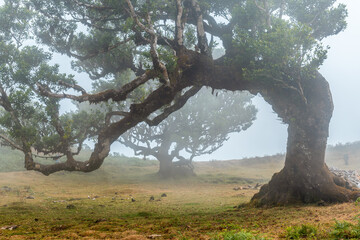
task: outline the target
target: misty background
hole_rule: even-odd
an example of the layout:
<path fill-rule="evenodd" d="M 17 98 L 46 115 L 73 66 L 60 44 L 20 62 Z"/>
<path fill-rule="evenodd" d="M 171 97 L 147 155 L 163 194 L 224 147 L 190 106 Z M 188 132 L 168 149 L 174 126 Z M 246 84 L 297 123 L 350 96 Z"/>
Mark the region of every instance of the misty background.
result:
<path fill-rule="evenodd" d="M 346 30 L 335 36 L 330 37 L 324 40 L 324 45 L 329 45 L 330 49 L 328 53 L 328 58 L 325 62 L 320 71 L 330 84 L 335 107 L 332 119 L 330 125 L 330 135 L 328 140 L 328 144 L 335 145 L 341 143 L 346 143 L 360 140 L 360 112 L 357 108 L 357 104 L 360 103 L 360 95 L 358 92 L 360 88 L 359 73 L 357 72 L 360 66 L 358 58 L 360 55 L 360 49 L 358 45 L 360 38 L 360 29 L 358 25 L 360 22 L 360 16 L 358 12 L 360 9 L 360 1 L 348 0 L 342 0 L 336 2 L 346 4 L 349 16 L 347 17 L 348 26 Z M 256 96 L 252 99 L 254 104 L 258 109 L 257 118 L 251 127 L 246 131 L 238 133 L 230 134 L 230 139 L 224 143 L 224 146 L 210 155 L 203 155 L 195 158 L 194 161 L 237 159 L 248 157 L 272 155 L 286 152 L 287 130 L 287 126 L 280 121 L 278 117 L 273 111 L 270 105 L 263 100 L 261 96 Z M 71 70 L 70 61 L 66 56 L 54 55 L 54 60 L 51 62 L 60 64 L 60 71 L 67 73 L 75 73 Z M 133 156 L 133 151 L 117 143 L 112 144 L 111 151 L 129 156 Z M 91 82 L 85 73 L 80 74 L 76 73 L 76 78 L 86 90 L 91 90 Z M 72 104 L 68 101 L 64 99 L 63 111 L 69 110 Z"/>
<path fill-rule="evenodd" d="M 360 1 L 348 0 L 337 1 L 337 3 L 346 3 L 349 15 L 347 19 L 348 25 L 347 29 L 335 36 L 330 37 L 324 40 L 324 45 L 329 45 L 330 49 L 328 53 L 328 58 L 320 70 L 321 74 L 325 77 L 330 84 L 335 108 L 334 109 L 333 117 L 330 123 L 330 132 L 328 144 L 335 145 L 339 143 L 346 143 L 360 140 L 360 111 L 356 108 L 360 102 L 360 81 L 359 73 L 360 63 L 359 59 L 360 53 L 360 49 L 358 45 L 360 40 L 360 16 L 359 12 L 360 8 Z M 247 131 L 236 134 L 232 134 L 228 142 L 225 143 L 223 147 L 209 156 L 201 156 L 197 159 L 205 160 L 214 159 L 235 159 L 247 157 L 270 155 L 278 153 L 283 153 L 286 151 L 287 129 L 287 125 L 283 125 L 271 108 L 261 97 L 257 96 L 252 100 L 258 109 L 257 119 L 254 123 Z"/>

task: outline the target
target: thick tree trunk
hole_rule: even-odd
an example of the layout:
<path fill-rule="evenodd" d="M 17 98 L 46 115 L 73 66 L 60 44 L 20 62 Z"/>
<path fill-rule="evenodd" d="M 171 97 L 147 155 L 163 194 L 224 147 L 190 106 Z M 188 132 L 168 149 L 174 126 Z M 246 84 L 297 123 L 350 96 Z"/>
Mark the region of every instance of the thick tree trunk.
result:
<path fill-rule="evenodd" d="M 159 162 L 159 168 L 158 175 L 164 178 L 172 178 L 170 177 L 177 178 L 184 178 L 193 176 L 197 176 L 196 175 L 193 170 L 193 169 L 186 165 L 176 165 L 172 160 L 171 156 L 165 156 L 161 158 L 158 158 Z"/>
<path fill-rule="evenodd" d="M 315 203 L 321 200 L 328 202 L 343 202 L 353 200 L 360 196 L 359 190 L 347 187 L 344 180 L 331 173 L 325 163 L 325 153 L 329 129 L 329 125 L 333 110 L 332 98 L 328 82 L 318 73 L 305 79 L 300 80 L 291 87 L 270 81 L 244 81 L 242 71 L 226 64 L 225 57 L 216 61 L 213 73 L 214 78 L 204 84 L 217 89 L 224 88 L 230 90 L 247 90 L 254 94 L 260 93 L 278 115 L 288 126 L 288 134 L 287 151 L 284 168 L 278 173 L 273 176 L 270 182 L 262 187 L 259 193 L 252 198 L 253 203 L 259 205 L 279 205 L 295 203 Z"/>
<path fill-rule="evenodd" d="M 324 161 L 329 125 L 333 109 L 332 100 L 328 84 L 322 76 L 318 74 L 315 79 L 304 81 L 303 85 L 306 102 L 301 102 L 295 93 L 287 94 L 282 90 L 277 89 L 264 92 L 263 96 L 273 107 L 273 108 L 288 125 L 288 134 L 287 151 L 285 163 L 285 167 L 278 173 L 274 175 L 269 183 L 261 188 L 260 192 L 253 197 L 252 202 L 259 205 L 280 205 L 292 203 L 313 203 L 318 201 L 333 202 L 345 202 L 355 198 L 359 195 L 358 191 L 347 189 L 341 180 L 335 177 L 328 169 Z"/>
<path fill-rule="evenodd" d="M 289 133 L 285 166 L 279 173 L 276 173 L 268 184 L 261 188 L 260 192 L 253 197 L 252 201 L 261 205 L 280 205 L 292 203 L 312 203 L 320 201 L 331 202 L 345 202 L 355 198 L 357 193 L 336 184 L 343 185 L 340 180 L 336 178 L 328 169 L 324 161 L 324 156 L 327 139 L 323 132 L 318 129 L 311 127 L 305 130 L 296 123 L 289 124 L 288 133 Z"/>
<path fill-rule="evenodd" d="M 172 159 L 168 156 L 168 157 L 159 158 L 159 168 L 158 175 L 164 178 L 169 178 L 173 176 L 174 168 L 172 163 Z"/>

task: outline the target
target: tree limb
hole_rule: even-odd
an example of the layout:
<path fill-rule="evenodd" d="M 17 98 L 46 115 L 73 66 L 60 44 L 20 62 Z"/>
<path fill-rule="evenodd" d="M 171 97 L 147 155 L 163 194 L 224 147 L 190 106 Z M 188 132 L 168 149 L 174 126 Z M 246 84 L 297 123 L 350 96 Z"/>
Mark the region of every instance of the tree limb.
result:
<path fill-rule="evenodd" d="M 141 76 L 124 85 L 118 89 L 111 89 L 103 91 L 98 93 L 92 94 L 83 94 L 79 96 L 70 94 L 62 93 L 63 94 L 54 93 L 47 89 L 47 87 L 39 83 L 36 84 L 41 95 L 48 97 L 62 99 L 70 99 L 79 102 L 89 101 L 91 103 L 98 103 L 103 101 L 107 101 L 111 99 L 114 101 L 121 101 L 126 100 L 127 95 L 134 91 L 138 87 L 154 77 L 154 71 L 147 71 Z"/>
<path fill-rule="evenodd" d="M 177 13 L 175 25 L 176 25 L 175 36 L 176 34 L 176 42 L 178 46 L 183 46 L 184 41 L 183 36 L 184 32 L 185 22 L 183 16 L 184 9 L 182 5 L 183 0 L 176 0 L 176 5 Z"/>
<path fill-rule="evenodd" d="M 160 82 L 168 86 L 170 86 L 170 82 L 169 75 L 167 71 L 166 66 L 160 61 L 159 56 L 157 49 L 157 44 L 158 38 L 157 34 L 154 29 L 151 19 L 150 13 L 147 13 L 147 17 L 146 20 L 149 27 L 146 27 L 139 19 L 136 14 L 133 6 L 130 1 L 131 0 L 126 0 L 126 1 L 128 5 L 131 17 L 135 20 L 136 24 L 144 31 L 148 33 L 151 37 L 149 41 L 150 45 L 150 52 L 154 68 L 157 72 L 158 70 L 160 74 L 159 78 Z"/>
<path fill-rule="evenodd" d="M 130 37 L 124 39 L 124 40 L 110 46 L 108 46 L 105 50 L 104 48 L 98 49 L 92 49 L 93 51 L 93 53 L 87 55 L 81 56 L 83 55 L 74 54 L 76 53 L 71 52 L 71 46 L 73 39 L 73 34 L 72 32 L 67 43 L 66 53 L 70 56 L 75 58 L 81 61 L 84 61 L 95 57 L 101 54 L 109 52 L 114 49 L 115 49 L 124 44 L 127 43 L 133 39 Z"/>
<path fill-rule="evenodd" d="M 199 50 L 200 48 L 201 53 L 203 53 L 209 56 L 211 56 L 211 52 L 209 52 L 208 43 L 205 30 L 204 28 L 203 17 L 200 6 L 197 0 L 191 0 L 192 6 L 196 14 L 197 22 L 197 27 L 198 45 Z"/>
<path fill-rule="evenodd" d="M 155 126 L 159 124 L 160 122 L 166 118 L 172 113 L 184 106 L 188 99 L 197 93 L 201 88 L 202 87 L 194 86 L 186 92 L 181 96 L 179 98 L 175 99 L 175 103 L 169 107 L 164 109 L 163 113 L 157 116 L 151 120 L 150 119 L 146 119 L 145 122 L 150 126 Z"/>
<path fill-rule="evenodd" d="M 106 114 L 105 120 L 105 124 L 108 125 L 110 124 L 111 117 L 116 116 L 121 116 L 126 117 L 124 116 L 129 116 L 129 113 L 128 112 L 120 111 L 112 111 L 114 112 L 110 112 Z"/>
<path fill-rule="evenodd" d="M 91 4 L 86 3 L 78 1 L 79 0 L 71 0 L 74 2 L 79 6 L 83 6 L 87 8 L 98 10 L 108 11 L 113 9 L 115 8 L 110 7 L 102 6 Z"/>
<path fill-rule="evenodd" d="M 18 150 L 23 151 L 23 148 L 21 147 L 11 140 L 6 136 L 2 134 L 0 134 L 0 138 L 2 139 L 13 148 Z"/>

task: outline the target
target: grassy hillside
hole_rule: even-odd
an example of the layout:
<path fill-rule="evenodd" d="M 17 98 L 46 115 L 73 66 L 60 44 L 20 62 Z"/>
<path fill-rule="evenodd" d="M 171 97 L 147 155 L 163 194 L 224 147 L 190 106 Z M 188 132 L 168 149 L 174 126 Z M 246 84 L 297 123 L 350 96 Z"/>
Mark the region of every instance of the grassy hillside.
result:
<path fill-rule="evenodd" d="M 230 175 L 241 175 L 248 174 L 248 169 L 256 169 L 256 172 L 251 172 L 250 175 L 256 178 L 260 178 L 269 179 L 275 171 L 280 170 L 283 166 L 285 157 L 282 153 L 277 155 L 261 157 L 246 158 L 238 160 L 218 161 L 214 160 L 207 162 L 196 162 L 195 164 L 196 172 L 201 175 L 219 175 L 223 174 Z M 326 161 L 329 167 L 330 166 L 343 169 L 351 169 L 360 170 L 360 141 L 358 142 L 343 144 L 339 144 L 335 146 L 328 146 L 326 156 Z M 117 155 L 113 155 L 106 158 L 104 166 L 100 169 L 106 169 L 110 171 L 117 167 L 124 168 L 124 172 L 130 169 L 128 168 L 144 167 L 156 169 L 158 165 L 157 161 L 153 160 L 144 160 L 137 158 L 131 158 Z M 4 172 L 21 171 L 25 170 L 23 166 L 23 155 L 21 152 L 9 149 L 10 148 L 0 147 L 0 172 Z M 84 161 L 90 154 L 90 150 L 86 150 L 77 158 Z M 345 155 L 347 155 L 348 160 L 346 165 L 345 159 Z M 46 160 L 50 163 L 52 163 L 52 160 Z M 40 160 L 44 162 L 45 160 Z"/>
<path fill-rule="evenodd" d="M 268 181 L 272 174 L 283 167 L 284 155 L 239 160 L 200 162 L 195 163 L 196 178 L 161 180 L 156 174 L 158 167 L 157 161 L 153 161 L 115 156 L 111 156 L 99 170 L 91 173 L 76 173 L 60 172 L 47 177 L 35 172 L 22 171 L 22 158 L 15 159 L 15 152 L 7 152 L 2 149 L 0 163 L 2 168 L 9 166 L 18 172 L 0 172 L 0 239 L 166 239 L 193 240 L 204 239 L 212 240 L 233 239 L 296 239 L 302 236 L 307 239 L 360 239 L 360 227 L 357 223 L 360 211 L 359 203 L 351 203 L 322 206 L 313 205 L 267 208 L 256 208 L 245 205 L 258 190 L 255 186 Z M 359 149 L 353 144 L 328 148 L 328 162 L 344 167 L 343 154 L 348 154 L 351 167 L 358 166 L 355 160 Z M 89 151 L 80 156 L 85 159 Z M 13 159 L 10 163 L 5 156 Z"/>

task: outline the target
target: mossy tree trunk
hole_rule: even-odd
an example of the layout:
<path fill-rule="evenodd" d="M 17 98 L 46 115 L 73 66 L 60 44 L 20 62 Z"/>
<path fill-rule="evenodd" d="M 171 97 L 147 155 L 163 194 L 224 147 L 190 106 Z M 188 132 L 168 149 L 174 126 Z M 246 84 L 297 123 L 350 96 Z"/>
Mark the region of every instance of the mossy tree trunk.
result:
<path fill-rule="evenodd" d="M 280 89 L 263 91 L 263 96 L 273 107 L 273 108 L 288 126 L 288 133 L 287 150 L 285 162 L 285 167 L 278 173 L 274 175 L 269 183 L 261 188 L 260 192 L 253 197 L 252 202 L 261 205 L 280 205 L 292 203 L 313 203 L 322 200 L 326 202 L 345 202 L 355 198 L 360 193 L 346 188 L 341 180 L 340 180 L 331 173 L 325 163 L 325 153 L 329 129 L 329 125 L 333 110 L 333 106 L 332 99 L 328 83 L 319 73 L 314 79 L 304 80 L 303 85 L 304 97 L 304 101 L 299 101 L 299 97 L 294 93 L 287 93 Z"/>

